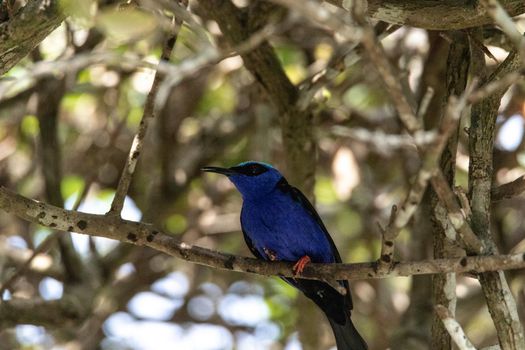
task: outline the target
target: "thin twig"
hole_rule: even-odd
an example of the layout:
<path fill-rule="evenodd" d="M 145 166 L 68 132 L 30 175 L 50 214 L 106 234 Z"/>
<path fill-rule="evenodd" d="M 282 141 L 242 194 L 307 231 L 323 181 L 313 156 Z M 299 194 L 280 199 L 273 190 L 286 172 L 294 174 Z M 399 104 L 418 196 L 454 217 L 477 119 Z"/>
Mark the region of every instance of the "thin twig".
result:
<path fill-rule="evenodd" d="M 324 8 L 314 1 L 306 0 L 299 2 L 292 0 L 271 0 L 274 2 L 294 10 L 310 20 L 321 24 L 329 28 L 335 32 L 347 42 L 353 42 L 360 41 L 363 46 L 368 53 L 369 58 L 376 68 L 383 80 L 393 103 L 399 113 L 399 117 L 408 131 L 412 133 L 421 129 L 421 124 L 415 115 L 413 110 L 399 82 L 398 74 L 395 72 L 393 67 L 388 60 L 387 56 L 372 27 L 365 18 L 364 13 L 354 11 L 354 19 L 360 26 L 356 26 L 346 19 L 347 15 L 342 15 L 337 11 L 331 12 Z"/>
<path fill-rule="evenodd" d="M 441 305 L 436 305 L 435 310 L 443 322 L 444 325 L 453 340 L 457 345 L 460 350 L 476 350 L 464 332 L 461 326 L 454 318 L 450 312 L 445 306 Z"/>
<path fill-rule="evenodd" d="M 492 202 L 495 202 L 511 198 L 517 196 L 521 194 L 525 191 L 525 176 L 522 176 L 508 183 L 499 186 L 491 189 L 491 198 Z"/>
<path fill-rule="evenodd" d="M 372 27 L 366 17 L 364 6 L 360 1 L 354 1 L 352 11 L 354 19 L 360 26 L 362 30 L 362 34 L 361 43 L 367 52 L 370 60 L 375 66 L 382 79 L 394 105 L 399 113 L 399 118 L 405 127 L 411 134 L 422 129 L 421 121 L 417 118 L 411 105 L 407 97 L 410 92 L 405 90 L 400 83 L 399 74 L 390 62 L 386 53 L 383 47 L 379 41 Z"/>
<path fill-rule="evenodd" d="M 334 126 L 332 129 L 333 134 L 344 137 L 347 137 L 353 140 L 364 143 L 378 152 L 385 154 L 389 154 L 400 149 L 407 149 L 416 150 L 418 146 L 423 147 L 429 146 L 435 142 L 438 134 L 434 131 L 424 131 L 416 132 L 413 137 L 405 134 L 395 135 L 387 134 L 380 130 L 372 131 L 362 128 L 351 128 L 340 126 Z"/>
<path fill-rule="evenodd" d="M 435 142 L 432 146 L 426 148 L 422 153 L 422 164 L 411 187 L 407 196 L 399 210 L 393 214 L 394 218 L 387 227 L 383 235 L 381 252 L 380 257 L 380 268 L 389 268 L 393 261 L 394 245 L 394 241 L 403 227 L 405 227 L 415 212 L 421 201 L 426 188 L 429 181 L 438 174 L 439 161 L 448 139 L 457 126 L 461 115 L 461 111 L 465 108 L 468 94 L 472 92 L 472 84 L 459 99 L 451 98 L 445 111 L 445 115 L 440 125 L 438 135 Z"/>
<path fill-rule="evenodd" d="M 461 239 L 459 240 L 468 252 L 478 254 L 483 253 L 485 249 L 482 243 L 472 230 L 465 213 L 460 206 L 454 193 L 450 187 L 442 172 L 439 172 L 432 177 L 431 182 L 434 190 L 442 203 L 446 209 L 448 219 Z"/>
<path fill-rule="evenodd" d="M 509 38 L 514 45 L 517 50 L 523 54 L 525 49 L 525 42 L 522 35 L 518 30 L 512 19 L 501 5 L 498 0 L 482 0 L 481 2 L 486 8 L 489 15 L 493 18 L 495 22 Z"/>
<path fill-rule="evenodd" d="M 433 88 L 429 86 L 422 99 L 417 111 L 417 116 L 419 120 L 423 120 L 424 116 L 425 116 L 431 101 L 434 96 L 434 92 L 435 92 Z"/>
<path fill-rule="evenodd" d="M 486 84 L 475 91 L 469 96 L 469 102 L 472 104 L 477 103 L 486 98 L 501 90 L 506 89 L 510 86 L 518 82 L 523 79 L 523 75 L 518 72 L 513 71 L 505 75 L 499 79 Z"/>
<path fill-rule="evenodd" d="M 144 144 L 144 141 L 150 120 L 155 117 L 155 99 L 164 76 L 157 71 L 149 93 L 145 102 L 143 115 L 140 123 L 138 132 L 135 135 L 123 170 L 120 178 L 116 192 L 109 211 L 106 215 L 120 215 L 138 160 Z M 173 34 L 168 35 L 163 46 L 160 61 L 169 61 L 173 49 L 175 45 L 181 23 L 177 20 L 174 20 L 176 26 Z"/>

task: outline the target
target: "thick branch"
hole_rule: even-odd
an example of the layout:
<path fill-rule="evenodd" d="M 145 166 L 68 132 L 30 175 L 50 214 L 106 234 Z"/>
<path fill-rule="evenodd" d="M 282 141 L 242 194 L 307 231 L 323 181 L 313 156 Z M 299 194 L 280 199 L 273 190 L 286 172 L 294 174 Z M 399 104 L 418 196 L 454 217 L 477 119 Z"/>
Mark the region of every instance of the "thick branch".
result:
<path fill-rule="evenodd" d="M 495 134 L 495 125 L 501 98 L 505 91 L 501 90 L 472 107 L 471 124 L 469 131 L 470 162 L 469 167 L 469 185 L 472 214 L 472 228 L 475 233 L 482 241 L 489 253 L 497 254 L 496 244 L 492 238 L 490 229 L 491 192 L 493 172 L 493 149 Z M 487 303 L 489 311 L 494 322 L 502 349 L 523 349 L 525 342 L 523 329 L 518 316 L 515 302 L 502 270 L 480 274 L 479 278 Z M 483 59 L 483 54 L 476 46 L 472 46 L 472 62 L 474 69 L 474 73 L 484 79 L 486 70 Z M 516 54 L 512 52 L 494 74 L 503 70 L 515 60 Z"/>
<path fill-rule="evenodd" d="M 5 73 L 15 65 L 29 53 L 63 21 L 64 17 L 59 8 L 59 1 L 55 0 L 31 0 L 11 18 L 6 22 L 0 24 L 0 75 Z"/>
<path fill-rule="evenodd" d="M 452 338 L 459 348 L 461 350 L 476 350 L 470 341 L 466 336 L 461 326 L 455 319 L 453 315 L 445 306 L 438 304 L 435 308 L 437 313 L 442 321 L 446 329 L 449 333 Z"/>
<path fill-rule="evenodd" d="M 467 83 L 470 57 L 468 43 L 465 36 L 462 32 L 460 35 L 455 36 L 449 50 L 446 67 L 446 92 L 443 97 L 443 104 L 453 96 L 458 96 L 464 93 Z M 447 229 L 449 225 L 448 212 L 439 201 L 439 197 L 434 190 L 429 193 L 432 207 L 433 239 L 434 258 L 445 258 L 451 256 L 449 252 L 449 241 L 447 237 Z M 456 293 L 456 274 L 445 274 L 443 275 L 435 275 L 432 280 L 433 290 L 432 296 L 434 305 L 441 305 L 454 317 L 457 302 Z M 440 160 L 440 167 L 444 176 L 443 181 L 447 182 L 450 187 L 454 186 L 457 147 L 458 143 L 458 128 L 456 127 L 448 141 Z M 434 313 L 432 327 L 432 349 L 451 349 L 451 338 L 440 319 Z M 455 197 L 451 200 L 456 203 Z"/>
<path fill-rule="evenodd" d="M 14 249 L 3 240 L 0 240 L 0 253 L 5 260 L 5 265 L 9 267 L 13 267 L 17 269 L 16 274 L 18 271 L 22 271 L 39 276 L 47 276 L 52 277 L 58 280 L 64 280 L 64 272 L 62 267 L 58 263 L 54 262 L 52 256 L 41 253 L 37 254 L 32 250 Z M 31 261 L 27 262 L 32 257 Z M 1 292 L 0 295 L 4 295 Z"/>
<path fill-rule="evenodd" d="M 393 24 L 406 25 L 434 30 L 457 30 L 489 24 L 493 21 L 483 6 L 477 1 L 468 2 L 463 0 L 446 0 L 441 1 L 429 0 L 368 0 L 368 14 L 371 18 Z M 525 12 L 525 3 L 521 0 L 501 0 L 500 3 L 510 16 L 516 16 Z M 325 0 L 339 7 L 343 7 L 344 0 Z"/>
<path fill-rule="evenodd" d="M 45 197 L 49 203 L 60 207 L 64 206 L 60 185 L 62 178 L 62 154 L 58 134 L 59 110 L 60 104 L 65 92 L 65 77 L 60 78 L 48 77 L 37 81 L 37 87 L 38 99 L 36 113 L 38 118 L 40 131 L 39 144 L 41 148 L 41 168 L 44 176 L 45 192 Z M 71 237 L 67 234 L 58 236 L 58 246 L 68 282 L 80 282 L 85 275 L 82 261 L 73 246 Z M 2 286 L 2 291 L 8 286 L 10 281 Z M 16 273 L 12 278 L 16 280 Z M 49 238 L 52 243 L 54 238 Z"/>
<path fill-rule="evenodd" d="M 220 269 L 259 274 L 293 277 L 292 263 L 284 262 L 269 262 L 221 253 L 182 242 L 172 235 L 162 232 L 151 225 L 138 222 L 133 222 L 114 217 L 71 211 L 33 200 L 16 194 L 0 186 L 0 208 L 27 221 L 63 231 L 73 231 L 94 236 L 98 236 L 149 247 L 173 256 L 198 264 Z M 412 262 L 394 263 L 391 270 L 385 272 L 378 270 L 376 262 L 349 264 L 308 264 L 302 275 L 303 278 L 324 280 L 327 276 L 339 280 L 374 279 L 390 277 L 455 272 L 479 272 L 525 268 L 525 254 L 520 253 L 513 255 L 479 256 Z"/>
<path fill-rule="evenodd" d="M 31 324 L 52 327 L 61 327 L 65 324 L 77 324 L 83 320 L 88 314 L 88 309 L 77 297 L 64 297 L 60 299 L 48 301 L 40 299 L 14 299 L 3 301 L 0 305 L 0 328 L 3 329 L 21 324 Z"/>

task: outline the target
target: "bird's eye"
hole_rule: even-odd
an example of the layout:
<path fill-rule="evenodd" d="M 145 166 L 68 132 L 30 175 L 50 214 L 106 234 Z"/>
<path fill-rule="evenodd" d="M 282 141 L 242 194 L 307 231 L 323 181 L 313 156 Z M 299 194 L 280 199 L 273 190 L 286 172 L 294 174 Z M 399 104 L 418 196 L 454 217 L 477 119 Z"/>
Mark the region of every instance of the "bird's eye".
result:
<path fill-rule="evenodd" d="M 239 173 L 242 174 L 249 176 L 256 176 L 268 171 L 268 168 L 262 165 L 258 164 L 248 164 L 239 166 L 231 168 L 233 169 Z"/>

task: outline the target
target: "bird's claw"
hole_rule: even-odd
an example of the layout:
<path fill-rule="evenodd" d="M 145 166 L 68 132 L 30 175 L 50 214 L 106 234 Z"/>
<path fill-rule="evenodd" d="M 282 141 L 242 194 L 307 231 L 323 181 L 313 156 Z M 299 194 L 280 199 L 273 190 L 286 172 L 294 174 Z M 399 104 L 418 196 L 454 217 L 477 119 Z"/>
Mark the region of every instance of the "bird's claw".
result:
<path fill-rule="evenodd" d="M 309 256 L 307 254 L 299 259 L 293 267 L 293 271 L 295 276 L 302 274 L 303 271 L 307 264 L 311 262 L 311 260 Z"/>

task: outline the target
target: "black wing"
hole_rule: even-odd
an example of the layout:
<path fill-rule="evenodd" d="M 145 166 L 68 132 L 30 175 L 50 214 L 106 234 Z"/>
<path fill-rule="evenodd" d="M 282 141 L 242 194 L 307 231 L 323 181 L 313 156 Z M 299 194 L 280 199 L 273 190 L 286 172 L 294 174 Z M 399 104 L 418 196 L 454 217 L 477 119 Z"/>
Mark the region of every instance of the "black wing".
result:
<path fill-rule="evenodd" d="M 314 218 L 317 223 L 322 229 L 326 237 L 330 244 L 332 252 L 334 256 L 337 263 L 341 263 L 342 261 L 339 253 L 332 239 L 320 217 L 316 210 L 304 194 L 300 190 L 293 186 L 289 185 L 285 178 L 283 177 L 276 186 L 284 193 L 288 193 L 295 201 L 300 203 L 307 212 Z"/>
<path fill-rule="evenodd" d="M 328 232 L 322 220 L 314 207 L 303 193 L 298 189 L 290 185 L 284 177 L 279 182 L 277 186 L 282 192 L 290 195 L 294 200 L 302 205 L 302 206 L 315 220 L 324 233 L 329 243 L 336 262 L 341 263 L 342 261 L 339 253 L 332 238 Z M 344 280 L 340 281 L 343 285 L 347 292 L 346 299 L 347 305 L 351 311 L 353 307 L 348 281 Z M 304 288 L 307 289 L 314 287 L 313 289 L 321 288 L 316 282 L 303 280 L 298 280 L 300 285 L 308 286 L 310 288 Z M 324 282 L 320 284 L 327 286 Z M 296 286 L 302 290 L 301 286 Z M 310 296 L 316 303 L 316 300 Z M 287 280 L 290 284 L 292 282 Z M 304 291 L 305 294 L 309 294 Z"/>

